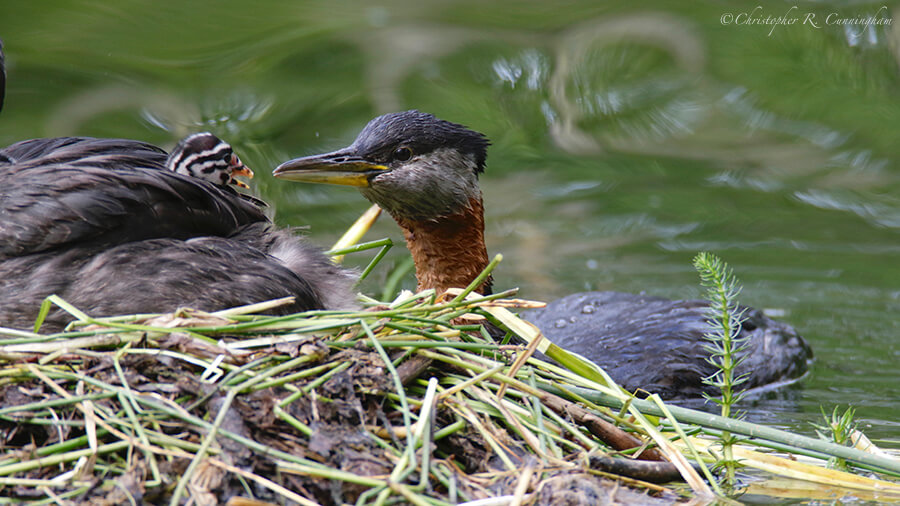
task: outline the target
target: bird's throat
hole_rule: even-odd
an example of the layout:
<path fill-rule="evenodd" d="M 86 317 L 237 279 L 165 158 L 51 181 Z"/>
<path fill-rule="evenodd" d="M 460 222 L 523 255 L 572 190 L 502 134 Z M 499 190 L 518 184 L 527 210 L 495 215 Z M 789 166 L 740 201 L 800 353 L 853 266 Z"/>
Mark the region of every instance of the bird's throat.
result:
<path fill-rule="evenodd" d="M 484 238 L 484 220 L 482 200 L 480 196 L 470 200 L 469 205 L 458 213 L 431 220 L 416 221 L 394 217 L 404 231 L 408 248 L 414 260 L 419 290 L 434 288 L 439 294 L 450 288 L 464 288 L 476 278 L 489 263 Z M 486 294 L 490 293 L 491 281 L 489 277 L 476 291 Z"/>

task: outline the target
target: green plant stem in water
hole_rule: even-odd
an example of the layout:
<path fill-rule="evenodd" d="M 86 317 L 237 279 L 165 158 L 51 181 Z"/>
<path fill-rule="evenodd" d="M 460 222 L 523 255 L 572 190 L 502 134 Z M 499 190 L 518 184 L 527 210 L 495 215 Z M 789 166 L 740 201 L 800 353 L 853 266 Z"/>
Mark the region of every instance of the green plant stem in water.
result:
<path fill-rule="evenodd" d="M 869 453 L 849 447 L 765 426 L 760 424 L 725 418 L 712 414 L 673 405 L 666 405 L 669 411 L 680 423 L 689 423 L 712 429 L 740 434 L 751 438 L 746 443 L 764 446 L 761 442 L 775 442 L 782 445 L 781 450 L 822 459 L 827 459 L 831 456 L 843 458 L 857 466 L 893 476 L 900 477 L 900 461 L 893 458 Z M 556 385 L 540 381 L 537 386 L 542 390 L 565 397 L 572 392 L 596 404 L 617 409 L 625 405 L 621 399 L 592 389 L 570 386 L 565 391 Z M 667 416 L 653 403 L 641 399 L 633 399 L 629 402 L 646 415 Z"/>
<path fill-rule="evenodd" d="M 704 379 L 704 383 L 717 387 L 721 393 L 721 397 L 717 398 L 708 395 L 704 397 L 720 405 L 722 418 L 732 418 L 732 408 L 744 395 L 736 387 L 747 378 L 735 376 L 735 371 L 742 359 L 737 355 L 747 347 L 746 339 L 739 338 L 743 316 L 743 311 L 739 309 L 736 299 L 741 289 L 731 270 L 726 263 L 710 253 L 701 252 L 694 259 L 693 264 L 700 276 L 702 285 L 707 288 L 707 298 L 709 302 L 709 331 L 703 336 L 709 343 L 705 348 L 711 353 L 708 362 L 717 368 L 716 373 Z M 723 458 L 719 463 L 725 470 L 725 482 L 728 487 L 734 486 L 737 463 L 733 456 L 732 447 L 737 441 L 729 431 L 722 431 L 721 439 Z"/>

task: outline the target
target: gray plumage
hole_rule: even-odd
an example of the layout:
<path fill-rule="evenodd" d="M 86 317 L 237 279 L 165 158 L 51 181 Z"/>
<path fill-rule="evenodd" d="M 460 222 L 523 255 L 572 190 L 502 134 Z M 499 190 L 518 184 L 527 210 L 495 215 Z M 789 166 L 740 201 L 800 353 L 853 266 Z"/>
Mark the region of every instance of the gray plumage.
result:
<path fill-rule="evenodd" d="M 717 394 L 716 388 L 704 384 L 703 380 L 718 371 L 705 359 L 709 356 L 703 336 L 707 331 L 707 302 L 696 300 L 676 300 L 618 292 L 585 292 L 570 295 L 549 303 L 545 308 L 526 311 L 522 316 L 539 327 L 547 337 L 556 344 L 584 355 L 602 367 L 621 385 L 629 391 L 640 389 L 659 394 L 664 398 L 682 398 L 699 397 L 702 393 Z M 745 318 L 737 338 L 747 339 L 748 347 L 741 355 L 745 358 L 736 371 L 736 375 L 747 374 L 747 381 L 740 388 L 756 388 L 802 376 L 807 371 L 813 350 L 791 326 L 764 316 L 761 311 L 746 307 Z"/>
<path fill-rule="evenodd" d="M 10 162 L 0 164 L 0 326 L 30 328 L 43 298 L 55 293 L 92 316 L 170 311 L 182 306 L 214 310 L 286 296 L 296 296 L 295 304 L 275 310 L 280 314 L 310 309 L 352 307 L 353 274 L 333 265 L 322 252 L 290 232 L 276 229 L 254 203 L 228 188 L 166 170 L 167 154 L 155 146 L 127 139 L 57 138 L 22 141 L 0 151 L 0 155 Z M 48 329 L 60 329 L 69 318 L 58 310 L 48 320 Z"/>

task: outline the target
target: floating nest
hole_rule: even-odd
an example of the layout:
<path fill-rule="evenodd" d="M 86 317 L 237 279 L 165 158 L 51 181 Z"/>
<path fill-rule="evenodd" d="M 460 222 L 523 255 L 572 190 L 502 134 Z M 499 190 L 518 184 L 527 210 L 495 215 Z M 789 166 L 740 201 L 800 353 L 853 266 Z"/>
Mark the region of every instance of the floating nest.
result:
<path fill-rule="evenodd" d="M 266 304 L 209 314 L 187 310 L 173 314 L 94 319 L 54 298 L 77 319 L 68 332 L 47 336 L 3 329 L 0 378 L 0 503 L 131 504 L 394 504 L 441 505 L 488 500 L 476 504 L 670 504 L 688 496 L 713 496 L 707 485 L 672 442 L 687 436 L 661 436 L 658 420 L 641 415 L 629 398 L 598 371 L 584 365 L 581 376 L 533 354 L 547 348 L 532 328 L 504 307 L 518 304 L 505 293 L 487 297 L 460 294 L 451 301 L 438 301 L 429 291 L 355 312 L 310 312 L 283 317 L 258 316 Z M 620 404 L 615 412 L 583 397 L 585 391 L 600 392 Z"/>

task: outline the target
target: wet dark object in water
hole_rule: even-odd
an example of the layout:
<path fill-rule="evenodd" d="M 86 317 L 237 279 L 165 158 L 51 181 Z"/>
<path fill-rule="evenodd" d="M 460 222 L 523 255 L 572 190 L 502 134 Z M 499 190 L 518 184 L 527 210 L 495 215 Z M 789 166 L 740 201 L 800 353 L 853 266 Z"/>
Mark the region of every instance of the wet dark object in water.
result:
<path fill-rule="evenodd" d="M 356 186 L 366 198 L 388 211 L 402 228 L 415 263 L 419 289 L 432 288 L 439 291 L 468 285 L 489 263 L 484 241 L 483 202 L 477 179 L 485 167 L 488 138 L 465 127 L 415 110 L 384 115 L 371 120 L 351 145 L 334 152 L 294 159 L 276 168 L 275 177 L 298 181 Z M 714 371 L 706 364 L 702 336 L 706 325 L 701 302 L 674 301 L 614 292 L 574 294 L 528 316 L 554 341 L 607 367 L 613 378 L 631 389 L 644 388 L 670 398 L 698 396 L 705 388 L 701 379 Z M 811 355 L 809 346 L 791 327 L 764 317 L 754 310 L 745 326 L 745 335 L 749 335 L 751 354 L 742 370 L 751 373 L 748 385 L 757 386 L 781 382 L 804 374 Z M 477 288 L 482 293 L 490 293 L 490 279 Z"/>
<path fill-rule="evenodd" d="M 583 355 L 602 367 L 627 390 L 643 389 L 666 398 L 698 397 L 703 391 L 715 395 L 716 389 L 702 383 L 703 379 L 715 373 L 716 369 L 704 359 L 709 356 L 703 345 L 709 344 L 702 336 L 709 330 L 705 322 L 707 304 L 702 300 L 675 300 L 617 292 L 586 292 L 573 294 L 554 301 L 543 309 L 525 311 L 522 316 L 538 326 L 550 340 L 560 346 Z M 790 325 L 768 318 L 757 309 L 747 308 L 740 336 L 748 339 L 749 347 L 744 354 L 746 358 L 737 369 L 737 375 L 747 373 L 748 380 L 740 388 L 754 388 L 798 377 L 807 371 L 812 350 Z"/>
<path fill-rule="evenodd" d="M 231 189 L 166 170 L 167 153 L 155 146 L 132 140 L 64 137 L 23 141 L 0 150 L 0 327 L 31 328 L 43 298 L 55 293 L 92 316 L 170 311 L 182 306 L 211 311 L 288 296 L 297 297 L 294 303 L 274 310 L 279 314 L 326 307 L 346 307 L 353 299 L 350 289 L 354 277 L 332 264 L 321 251 L 288 231 L 276 229 L 254 203 Z M 59 330 L 71 317 L 60 309 L 50 313 L 45 329 Z"/>

